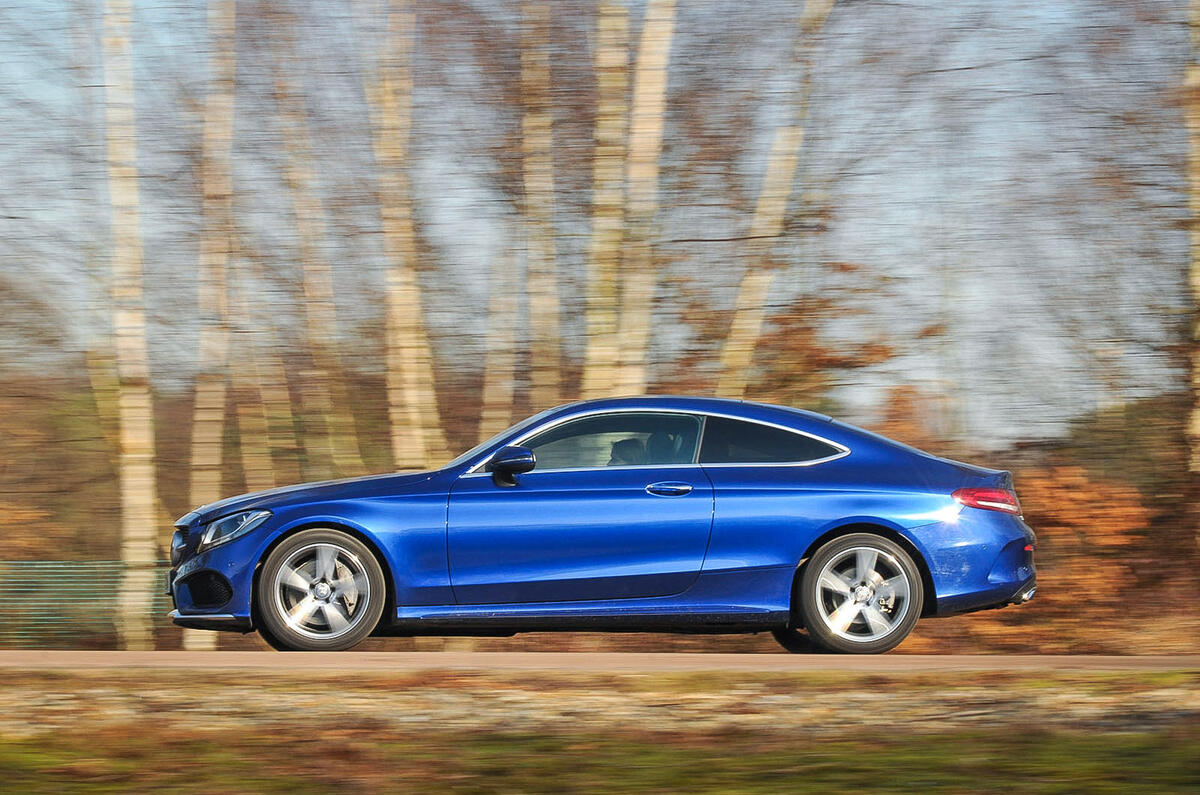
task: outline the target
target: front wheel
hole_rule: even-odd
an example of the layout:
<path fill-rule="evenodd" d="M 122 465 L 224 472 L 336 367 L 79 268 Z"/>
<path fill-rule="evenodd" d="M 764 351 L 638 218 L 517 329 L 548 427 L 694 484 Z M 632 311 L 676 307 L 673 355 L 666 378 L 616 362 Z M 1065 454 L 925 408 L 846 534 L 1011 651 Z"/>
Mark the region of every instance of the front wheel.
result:
<path fill-rule="evenodd" d="M 378 625 L 385 603 L 385 578 L 373 554 L 361 541 L 343 532 L 330 529 L 310 529 L 290 536 L 274 549 L 263 564 L 255 594 L 261 624 L 260 632 L 270 645 L 281 650 L 331 651 L 348 649 L 365 639 Z"/>
<path fill-rule="evenodd" d="M 811 641 L 830 651 L 849 653 L 882 653 L 896 647 L 910 634 L 921 614 L 923 602 L 923 585 L 919 570 L 906 550 L 888 539 L 868 533 L 856 533 L 835 539 L 820 548 L 807 564 L 800 583 L 799 607 Z"/>

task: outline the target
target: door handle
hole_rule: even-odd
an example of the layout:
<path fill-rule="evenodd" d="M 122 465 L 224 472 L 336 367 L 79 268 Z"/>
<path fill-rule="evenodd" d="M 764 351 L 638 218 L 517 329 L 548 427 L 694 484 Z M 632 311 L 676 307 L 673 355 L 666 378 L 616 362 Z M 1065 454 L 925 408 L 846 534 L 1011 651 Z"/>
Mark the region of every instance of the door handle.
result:
<path fill-rule="evenodd" d="M 646 492 L 653 495 L 668 497 L 685 495 L 691 492 L 693 488 L 692 484 L 681 482 L 660 482 L 650 484 L 645 487 Z"/>

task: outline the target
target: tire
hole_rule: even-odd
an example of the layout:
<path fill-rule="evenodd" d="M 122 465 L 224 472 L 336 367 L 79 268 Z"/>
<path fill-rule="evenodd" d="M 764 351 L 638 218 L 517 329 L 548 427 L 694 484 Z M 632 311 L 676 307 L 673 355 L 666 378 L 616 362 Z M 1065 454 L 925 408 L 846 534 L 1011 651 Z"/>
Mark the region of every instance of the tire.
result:
<path fill-rule="evenodd" d="M 779 644 L 787 651 L 794 654 L 802 654 L 823 653 L 825 649 L 815 644 L 807 633 L 799 629 L 788 627 L 790 628 L 772 630 L 772 635 Z"/>
<path fill-rule="evenodd" d="M 909 635 L 919 619 L 923 604 L 923 582 L 918 568 L 906 550 L 891 540 L 869 533 L 856 533 L 834 539 L 820 548 L 807 563 L 800 583 L 799 606 L 802 621 L 813 643 L 829 651 L 868 654 L 886 652 L 896 647 Z"/>
<path fill-rule="evenodd" d="M 255 591 L 256 611 L 260 619 L 260 633 L 268 644 L 279 650 L 312 651 L 333 651 L 351 648 L 370 635 L 379 623 L 386 601 L 386 585 L 382 570 L 372 551 L 356 538 L 342 531 L 320 528 L 303 531 L 287 538 L 272 551 L 263 564 Z"/>

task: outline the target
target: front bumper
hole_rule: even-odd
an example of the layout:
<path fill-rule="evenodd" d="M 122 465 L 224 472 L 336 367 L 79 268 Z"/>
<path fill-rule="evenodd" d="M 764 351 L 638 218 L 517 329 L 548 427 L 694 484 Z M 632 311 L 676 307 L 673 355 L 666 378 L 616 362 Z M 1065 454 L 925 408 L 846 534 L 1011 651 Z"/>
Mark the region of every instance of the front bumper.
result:
<path fill-rule="evenodd" d="M 177 609 L 169 612 L 169 617 L 176 625 L 187 628 L 247 632 L 253 631 L 254 627 L 250 618 L 226 614 L 203 614 L 185 615 Z"/>
<path fill-rule="evenodd" d="M 167 572 L 165 586 L 175 609 L 169 616 L 179 626 L 218 630 L 249 631 L 253 629 L 250 606 L 255 568 L 266 540 L 263 535 L 253 532 L 222 545 L 202 552 L 197 552 L 198 532 L 188 532 L 176 558 L 178 563 Z"/>

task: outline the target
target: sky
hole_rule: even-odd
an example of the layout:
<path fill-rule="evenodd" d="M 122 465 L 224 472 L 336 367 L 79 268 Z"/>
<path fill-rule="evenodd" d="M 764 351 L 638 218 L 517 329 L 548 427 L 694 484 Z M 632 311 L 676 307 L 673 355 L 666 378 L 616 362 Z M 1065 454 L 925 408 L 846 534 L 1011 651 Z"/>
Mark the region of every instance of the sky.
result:
<path fill-rule="evenodd" d="M 878 365 L 833 373 L 830 397 L 846 420 L 875 419 L 891 387 L 908 383 L 945 398 L 942 420 L 951 432 L 994 445 L 1061 434 L 1071 419 L 1106 405 L 1183 388 L 1177 352 L 1187 313 L 1186 136 L 1177 93 L 1190 53 L 1184 2 L 871 2 L 838 3 L 814 41 L 812 91 L 787 231 L 771 250 L 781 269 L 767 306 L 770 331 L 799 299 L 829 299 L 816 331 L 822 344 L 845 351 L 880 341 L 895 354 Z M 0 292 L 9 308 L 0 322 L 0 355 L 12 365 L 50 370 L 67 363 L 107 329 L 103 277 L 110 257 L 99 2 L 9 2 L 0 11 L 0 259 Z M 364 78 L 375 70 L 383 26 L 378 3 L 277 3 L 293 20 L 290 46 L 258 2 L 239 3 L 234 175 L 236 212 L 265 272 L 261 279 L 236 262 L 234 280 L 259 315 L 238 319 L 247 334 L 271 325 L 288 341 L 301 326 L 294 208 L 282 177 L 281 126 L 273 95 L 273 45 L 305 101 L 312 164 L 326 212 L 323 254 L 333 264 L 343 347 L 354 367 L 376 372 L 382 365 L 377 344 L 364 343 L 359 328 L 379 321 L 384 267 Z M 750 259 L 744 241 L 774 131 L 794 105 L 801 77 L 794 59 L 796 3 L 765 0 L 753 3 L 680 3 L 670 61 L 655 247 L 660 269 L 651 374 L 667 378 L 682 366 L 710 373 L 716 359 L 695 314 L 727 312 Z M 411 173 L 423 251 L 421 270 L 428 322 L 441 367 L 468 372 L 478 369 L 487 328 L 489 276 L 497 259 L 510 263 L 518 285 L 525 264 L 519 171 L 519 6 L 481 1 L 419 5 Z M 209 63 L 204 3 L 134 2 L 134 45 L 140 179 L 152 364 L 160 389 L 186 389 L 195 368 L 196 275 L 201 199 L 196 164 Z M 564 350 L 577 363 L 584 347 L 583 296 L 590 217 L 593 4 L 554 3 L 552 63 L 557 257 L 564 314 Z M 629 3 L 634 43 L 645 6 Z"/>

